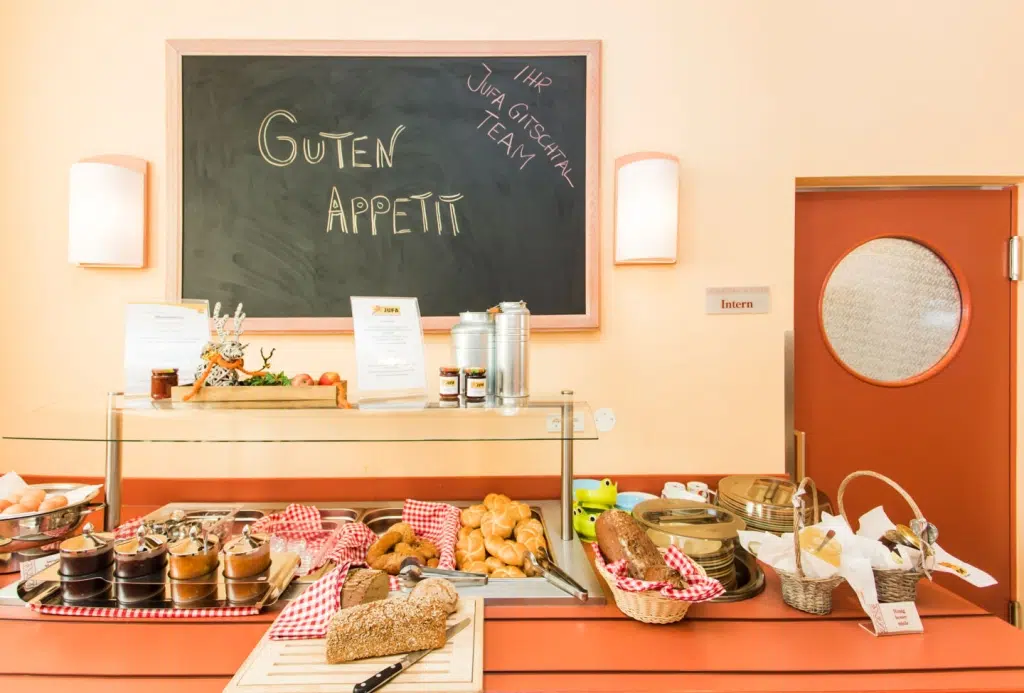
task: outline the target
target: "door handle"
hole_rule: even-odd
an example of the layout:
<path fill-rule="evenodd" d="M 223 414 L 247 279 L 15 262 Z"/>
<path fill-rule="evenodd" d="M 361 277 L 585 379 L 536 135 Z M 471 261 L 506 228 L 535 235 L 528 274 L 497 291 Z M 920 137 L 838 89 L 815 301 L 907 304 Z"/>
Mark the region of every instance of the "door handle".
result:
<path fill-rule="evenodd" d="M 806 433 L 802 431 L 794 430 L 795 444 L 795 480 L 798 484 L 806 475 Z"/>

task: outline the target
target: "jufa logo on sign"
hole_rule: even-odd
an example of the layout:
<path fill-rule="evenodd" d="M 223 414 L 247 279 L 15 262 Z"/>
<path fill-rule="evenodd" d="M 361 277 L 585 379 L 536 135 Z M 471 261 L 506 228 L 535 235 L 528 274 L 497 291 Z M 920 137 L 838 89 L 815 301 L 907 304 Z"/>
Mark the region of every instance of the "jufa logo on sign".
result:
<path fill-rule="evenodd" d="M 401 311 L 399 306 L 389 306 L 375 305 L 372 309 L 372 315 L 376 316 L 381 315 L 400 316 Z"/>

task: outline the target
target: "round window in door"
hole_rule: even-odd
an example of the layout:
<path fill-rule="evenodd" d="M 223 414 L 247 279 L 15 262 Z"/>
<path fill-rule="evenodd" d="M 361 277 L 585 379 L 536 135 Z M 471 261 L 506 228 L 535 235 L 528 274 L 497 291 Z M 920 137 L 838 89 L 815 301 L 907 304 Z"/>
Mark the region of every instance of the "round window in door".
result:
<path fill-rule="evenodd" d="M 934 251 L 922 244 L 905 238 L 883 237 L 868 241 L 852 250 L 838 262 L 825 282 L 820 303 L 821 324 L 826 343 L 839 363 L 856 376 L 875 384 L 895 386 L 913 384 L 938 373 L 953 356 L 962 339 L 957 338 L 966 327 L 966 302 L 954 272 Z"/>

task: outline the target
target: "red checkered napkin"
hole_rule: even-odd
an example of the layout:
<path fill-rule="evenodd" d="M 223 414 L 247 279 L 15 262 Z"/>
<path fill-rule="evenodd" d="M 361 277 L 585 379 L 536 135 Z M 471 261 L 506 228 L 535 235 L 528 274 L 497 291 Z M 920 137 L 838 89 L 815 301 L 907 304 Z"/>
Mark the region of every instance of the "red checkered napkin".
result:
<path fill-rule="evenodd" d="M 118 526 L 114 532 L 115 540 L 128 539 L 134 537 L 136 532 L 143 522 L 143 517 L 140 516 L 126 522 Z"/>
<path fill-rule="evenodd" d="M 455 546 L 461 522 L 461 511 L 456 507 L 448 504 L 427 502 L 406 499 L 403 509 L 403 521 L 409 524 L 416 535 L 435 544 L 440 551 L 439 569 L 455 570 Z"/>
<path fill-rule="evenodd" d="M 338 532 L 338 540 L 330 554 L 329 559 L 338 563 L 337 567 L 321 578 L 287 606 L 275 621 L 270 630 L 270 638 L 276 640 L 325 638 L 330 620 L 341 607 L 341 591 L 348 572 L 351 567 L 364 564 L 366 552 L 377 538 L 364 523 L 346 523 Z"/>
<path fill-rule="evenodd" d="M 253 523 L 251 531 L 268 534 L 287 540 L 302 540 L 306 542 L 307 551 L 315 557 L 308 572 L 312 572 L 320 568 L 328 561 L 337 544 L 339 534 L 338 530 L 325 530 L 319 510 L 315 507 L 291 504 L 283 512 L 265 516 Z"/>
<path fill-rule="evenodd" d="M 671 546 L 663 552 L 666 564 L 677 571 L 688 583 L 688 587 L 684 589 L 675 588 L 669 582 L 649 582 L 629 577 L 625 559 L 607 565 L 601 553 L 595 544 L 594 549 L 595 563 L 609 572 L 615 579 L 615 585 L 620 589 L 631 592 L 639 592 L 658 590 L 662 596 L 674 600 L 685 601 L 694 603 L 708 601 L 724 593 L 725 589 L 720 582 L 703 574 L 696 563 L 675 546 Z"/>
<path fill-rule="evenodd" d="M 54 606 L 31 604 L 30 609 L 43 614 L 54 615 L 124 619 L 142 618 L 163 619 L 176 619 L 214 618 L 257 615 L 260 610 L 255 606 L 221 607 L 205 609 L 164 609 L 97 607 Z"/>

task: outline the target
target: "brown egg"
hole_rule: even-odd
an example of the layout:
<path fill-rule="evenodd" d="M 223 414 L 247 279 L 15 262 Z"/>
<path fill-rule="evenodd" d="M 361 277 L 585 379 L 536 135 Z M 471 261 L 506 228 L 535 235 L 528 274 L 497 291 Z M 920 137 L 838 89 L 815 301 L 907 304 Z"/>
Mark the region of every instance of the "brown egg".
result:
<path fill-rule="evenodd" d="M 30 488 L 25 490 L 24 490 L 21 496 L 20 503 L 24 505 L 30 505 L 37 506 L 45 499 L 46 495 L 45 490 L 37 488 Z"/>
<path fill-rule="evenodd" d="M 60 495 L 45 499 L 38 507 L 38 511 L 43 512 L 53 510 L 67 506 L 68 502 L 65 496 Z"/>
<path fill-rule="evenodd" d="M 23 498 L 19 505 L 25 508 L 30 512 L 36 512 L 40 504 Z"/>
<path fill-rule="evenodd" d="M 32 512 L 32 510 L 20 504 L 13 504 L 8 507 L 1 512 L 0 511 L 0 515 L 11 515 Z"/>
<path fill-rule="evenodd" d="M 13 505 L 19 503 L 21 498 L 22 492 L 16 492 L 9 495 L 6 499 L 6 501 Z"/>

